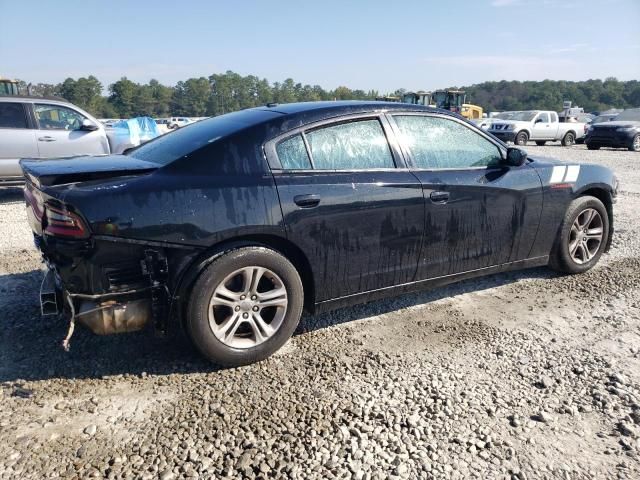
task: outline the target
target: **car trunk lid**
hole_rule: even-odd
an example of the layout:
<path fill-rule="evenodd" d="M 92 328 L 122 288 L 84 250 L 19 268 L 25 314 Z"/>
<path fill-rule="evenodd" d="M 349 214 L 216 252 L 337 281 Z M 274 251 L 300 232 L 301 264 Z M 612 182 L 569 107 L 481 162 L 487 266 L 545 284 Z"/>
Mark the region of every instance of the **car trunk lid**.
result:
<path fill-rule="evenodd" d="M 23 173 L 28 180 L 38 187 L 59 185 L 126 176 L 150 173 L 158 169 L 160 165 L 125 155 L 107 155 L 105 156 L 81 156 L 47 160 L 29 159 L 22 159 L 20 163 Z"/>

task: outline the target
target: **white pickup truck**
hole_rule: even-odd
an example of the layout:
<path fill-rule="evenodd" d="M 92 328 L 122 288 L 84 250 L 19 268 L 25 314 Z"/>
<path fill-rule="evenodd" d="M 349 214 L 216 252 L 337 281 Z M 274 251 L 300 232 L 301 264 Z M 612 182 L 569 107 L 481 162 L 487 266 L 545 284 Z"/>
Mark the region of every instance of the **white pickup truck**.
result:
<path fill-rule="evenodd" d="M 576 122 L 560 123 L 557 112 L 549 111 L 531 110 L 533 111 L 521 111 L 507 112 L 501 115 L 503 119 L 494 121 L 487 131 L 502 141 L 508 141 L 520 146 L 525 146 L 529 140 L 535 141 L 537 145 L 543 145 L 548 141 L 561 141 L 563 146 L 573 146 L 577 139 L 584 136 L 585 124 Z"/>

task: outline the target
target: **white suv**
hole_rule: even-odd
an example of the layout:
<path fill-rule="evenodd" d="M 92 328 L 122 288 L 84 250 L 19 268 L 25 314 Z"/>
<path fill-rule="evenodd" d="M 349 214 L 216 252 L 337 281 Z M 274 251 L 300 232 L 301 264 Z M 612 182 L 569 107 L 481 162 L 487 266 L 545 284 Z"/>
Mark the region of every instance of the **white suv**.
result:
<path fill-rule="evenodd" d="M 18 163 L 20 158 L 46 158 L 85 155 L 110 154 L 111 150 L 104 126 L 99 121 L 83 110 L 63 100 L 43 97 L 17 96 L 1 96 L 0 101 L 0 186 L 18 185 L 23 182 L 22 172 Z"/>
<path fill-rule="evenodd" d="M 168 128 L 171 129 L 175 129 L 181 127 L 193 122 L 190 119 L 186 117 L 171 117 L 169 120 L 168 124 Z"/>

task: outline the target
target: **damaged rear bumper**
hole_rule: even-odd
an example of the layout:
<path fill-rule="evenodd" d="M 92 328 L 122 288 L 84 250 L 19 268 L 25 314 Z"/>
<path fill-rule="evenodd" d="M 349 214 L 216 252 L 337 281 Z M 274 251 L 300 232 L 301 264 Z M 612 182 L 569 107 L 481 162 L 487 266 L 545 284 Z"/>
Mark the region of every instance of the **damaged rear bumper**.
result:
<path fill-rule="evenodd" d="M 98 266 L 92 265 L 92 269 L 83 268 L 83 260 L 76 258 L 69 262 L 54 262 L 46 255 L 46 249 L 42 249 L 48 268 L 41 285 L 40 298 L 42 315 L 58 315 L 66 312 L 70 319 L 70 334 L 75 323 L 79 323 L 88 328 L 95 334 L 104 335 L 137 331 L 151 324 L 157 332 L 164 333 L 168 322 L 168 309 L 170 297 L 167 285 L 168 270 L 166 258 L 162 251 L 149 249 L 141 251 L 142 257 L 134 258 L 117 264 L 118 269 L 111 263 Z M 104 281 L 91 281 L 96 268 L 100 270 L 100 275 L 105 277 Z M 77 285 L 84 285 L 83 291 L 78 291 Z M 78 278 L 82 272 L 86 278 Z M 68 347 L 69 333 L 66 343 Z"/>

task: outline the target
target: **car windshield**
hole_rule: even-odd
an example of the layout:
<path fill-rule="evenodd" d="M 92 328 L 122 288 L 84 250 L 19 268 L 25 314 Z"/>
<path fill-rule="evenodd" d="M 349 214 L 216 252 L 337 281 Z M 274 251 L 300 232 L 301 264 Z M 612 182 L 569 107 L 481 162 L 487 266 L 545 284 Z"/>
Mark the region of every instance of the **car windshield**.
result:
<path fill-rule="evenodd" d="M 511 116 L 507 118 L 508 120 L 519 121 L 531 121 L 538 112 L 536 111 L 518 111 L 516 112 L 510 112 Z"/>
<path fill-rule="evenodd" d="M 618 115 L 615 119 L 617 121 L 640 121 L 640 109 L 630 109 L 624 111 Z"/>
<path fill-rule="evenodd" d="M 273 112 L 256 110 L 244 110 L 208 119 L 198 122 L 194 122 L 171 133 L 158 137 L 131 150 L 126 154 L 132 157 L 162 165 L 166 165 L 224 137 L 251 125 L 270 118 L 277 114 Z"/>
<path fill-rule="evenodd" d="M 601 115 L 596 117 L 590 122 L 593 124 L 606 122 L 611 121 L 617 117 L 614 115 Z"/>

